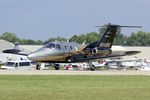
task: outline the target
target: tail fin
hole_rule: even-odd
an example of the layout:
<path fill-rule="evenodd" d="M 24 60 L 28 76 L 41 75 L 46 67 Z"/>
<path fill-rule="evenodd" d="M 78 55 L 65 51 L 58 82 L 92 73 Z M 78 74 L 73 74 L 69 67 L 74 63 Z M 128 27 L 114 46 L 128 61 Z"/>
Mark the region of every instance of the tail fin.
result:
<path fill-rule="evenodd" d="M 116 34 L 117 33 L 117 29 L 121 27 L 134 28 L 141 28 L 141 26 L 126 26 L 114 25 L 109 23 L 106 27 L 104 26 L 96 26 L 99 27 L 106 28 L 104 33 L 97 43 L 97 46 L 101 48 L 111 48 Z"/>
<path fill-rule="evenodd" d="M 109 50 L 112 46 L 115 36 L 117 32 L 117 29 L 121 27 L 134 28 L 141 28 L 141 26 L 126 26 L 114 25 L 109 23 L 107 26 L 97 26 L 95 27 L 100 27 L 105 28 L 105 30 L 101 38 L 97 41 L 88 45 L 87 46 L 84 50 L 88 48 L 88 49 L 92 49 L 96 47 L 97 49 L 97 47 L 102 50 L 104 49 L 105 50 Z"/>
<path fill-rule="evenodd" d="M 103 48 L 111 48 L 114 40 L 115 34 L 116 36 L 117 28 L 119 28 L 115 25 L 108 24 L 108 25 L 105 30 L 104 34 L 102 36 L 98 41 L 97 43 L 98 47 Z"/>
<path fill-rule="evenodd" d="M 15 45 L 13 49 L 19 50 L 20 48 L 19 49 L 19 44 L 20 43 L 16 42 L 13 44 Z"/>

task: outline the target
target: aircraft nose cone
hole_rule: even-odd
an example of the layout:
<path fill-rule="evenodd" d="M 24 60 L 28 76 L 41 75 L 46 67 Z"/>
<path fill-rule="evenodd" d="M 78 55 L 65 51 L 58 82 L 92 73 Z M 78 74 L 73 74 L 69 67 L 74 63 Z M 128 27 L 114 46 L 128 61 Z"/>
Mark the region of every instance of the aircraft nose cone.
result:
<path fill-rule="evenodd" d="M 29 54 L 27 57 L 28 59 L 34 61 L 36 58 L 37 57 L 33 54 Z"/>

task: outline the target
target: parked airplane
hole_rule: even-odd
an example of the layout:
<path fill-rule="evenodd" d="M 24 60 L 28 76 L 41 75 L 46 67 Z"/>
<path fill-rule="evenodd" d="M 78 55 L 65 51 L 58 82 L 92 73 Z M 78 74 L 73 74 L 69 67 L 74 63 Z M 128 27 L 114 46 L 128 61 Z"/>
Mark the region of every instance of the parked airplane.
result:
<path fill-rule="evenodd" d="M 14 48 L 5 50 L 4 49 L 3 53 L 9 53 L 18 54 L 20 51 L 21 53 L 21 51 L 18 46 L 19 44 L 17 42 L 13 44 L 15 45 Z"/>
<path fill-rule="evenodd" d="M 150 60 L 148 59 L 142 59 L 141 62 L 141 68 L 138 68 L 138 70 L 150 71 Z"/>
<path fill-rule="evenodd" d="M 117 59 L 113 58 L 115 59 L 107 59 L 105 60 L 105 64 L 108 69 L 126 69 L 133 68 L 137 68 L 141 66 L 141 59 L 135 58 L 121 59 Z"/>
<path fill-rule="evenodd" d="M 88 45 L 85 45 L 85 43 L 81 44 L 74 43 L 70 42 L 60 42 L 56 41 L 54 42 L 50 42 L 48 43 L 38 50 L 33 52 L 28 55 L 27 55 L 30 60 L 37 62 L 44 62 L 53 63 L 55 67 L 56 70 L 59 70 L 59 65 L 54 63 L 65 63 L 82 62 L 88 62 L 91 70 L 92 70 L 96 69 L 92 67 L 91 61 L 93 60 L 107 58 L 112 57 L 121 56 L 139 53 L 139 51 L 134 51 L 126 52 L 123 54 L 113 55 L 112 52 L 111 48 L 118 28 L 123 27 L 128 27 L 135 28 L 133 27 L 140 28 L 142 27 L 138 26 L 127 26 L 113 25 L 109 23 L 106 27 L 102 26 L 98 26 L 104 28 L 105 28 L 105 30 L 102 36 L 103 37 L 100 37 L 98 41 L 95 42 Z M 6 51 L 3 52 L 7 53 Z"/>

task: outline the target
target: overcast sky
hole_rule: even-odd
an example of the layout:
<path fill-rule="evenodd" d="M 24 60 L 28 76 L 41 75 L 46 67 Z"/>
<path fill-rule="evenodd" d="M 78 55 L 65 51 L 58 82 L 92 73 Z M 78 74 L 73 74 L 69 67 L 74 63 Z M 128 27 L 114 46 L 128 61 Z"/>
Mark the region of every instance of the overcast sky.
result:
<path fill-rule="evenodd" d="M 129 25 L 140 25 L 144 27 L 141 30 L 148 32 L 150 32 L 150 0 L 0 0 L 0 34 L 4 33 L 5 32 L 12 32 L 16 33 L 18 37 L 25 38 L 45 40 L 49 38 L 50 37 L 55 37 L 60 36 L 69 38 L 70 37 L 76 34 L 78 35 L 78 34 L 90 32 L 94 31 L 96 32 L 99 30 L 95 28 L 92 26 L 98 25 L 102 25 L 110 22 L 114 24 Z M 123 29 L 122 32 L 128 34 L 133 31 L 134 32 L 138 31 L 140 29 Z"/>

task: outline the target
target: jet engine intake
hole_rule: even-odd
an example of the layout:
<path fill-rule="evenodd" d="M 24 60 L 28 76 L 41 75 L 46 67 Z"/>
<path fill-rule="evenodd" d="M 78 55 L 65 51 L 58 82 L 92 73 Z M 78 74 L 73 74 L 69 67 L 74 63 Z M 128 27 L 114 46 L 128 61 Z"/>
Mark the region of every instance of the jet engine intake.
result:
<path fill-rule="evenodd" d="M 99 48 L 93 48 L 92 51 L 93 56 L 94 55 L 98 55 L 105 56 L 110 54 L 111 52 L 111 50 L 103 50 Z"/>

